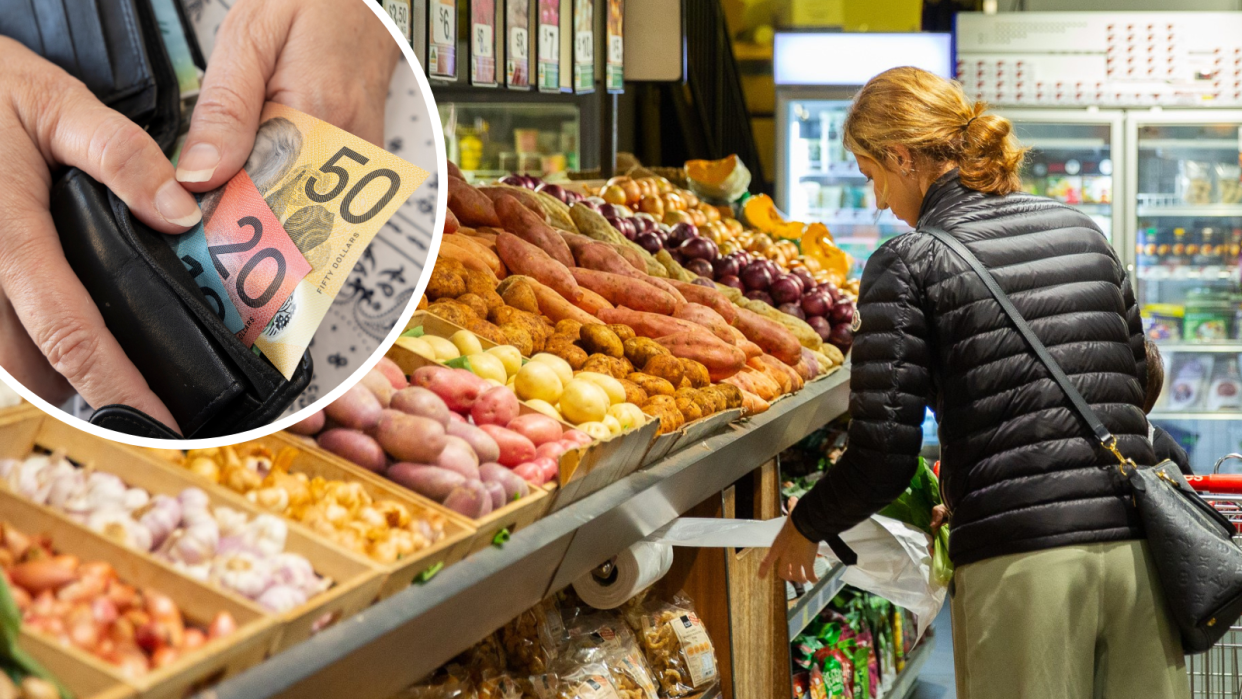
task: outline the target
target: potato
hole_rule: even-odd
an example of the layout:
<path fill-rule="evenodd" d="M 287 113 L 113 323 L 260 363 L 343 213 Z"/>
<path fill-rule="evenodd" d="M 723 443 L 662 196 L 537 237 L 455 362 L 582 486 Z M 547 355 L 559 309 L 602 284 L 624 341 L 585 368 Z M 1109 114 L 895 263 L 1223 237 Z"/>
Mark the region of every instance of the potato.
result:
<path fill-rule="evenodd" d="M 438 361 L 446 361 L 458 358 L 461 354 L 455 345 L 447 339 L 432 335 L 424 335 L 422 339 L 431 346 L 435 353 L 435 359 Z"/>
<path fill-rule="evenodd" d="M 622 430 L 620 424 L 616 418 L 610 415 L 606 415 L 601 422 L 607 427 L 612 435 L 619 434 Z"/>
<path fill-rule="evenodd" d="M 506 499 L 506 493 L 501 483 L 493 482 L 483 482 L 484 486 L 491 498 L 492 510 L 494 511 L 503 507 L 507 504 Z"/>
<path fill-rule="evenodd" d="M 572 319 L 562 319 L 555 324 L 555 333 L 558 334 L 570 335 L 574 341 L 580 340 L 580 330 L 584 327 L 582 323 Z"/>
<path fill-rule="evenodd" d="M 606 355 L 597 353 L 590 356 L 582 366 L 582 370 L 611 376 L 615 378 L 621 378 L 627 375 L 626 368 L 623 363 L 625 360 L 621 358 L 610 357 Z"/>
<path fill-rule="evenodd" d="M 467 357 L 472 373 L 483 378 L 493 380 L 502 384 L 509 378 L 503 362 L 498 357 L 482 352 L 478 352 Z"/>
<path fill-rule="evenodd" d="M 479 481 L 469 481 L 462 486 L 453 489 L 443 501 L 445 507 L 465 516 L 476 519 L 486 516 L 492 512 L 492 497 L 483 483 Z"/>
<path fill-rule="evenodd" d="M 545 363 L 532 361 L 527 363 L 520 369 L 515 378 L 514 389 L 519 398 L 526 401 L 538 399 L 553 403 L 558 402 L 564 389 L 555 369 Z"/>
<path fill-rule="evenodd" d="M 606 326 L 614 332 L 623 343 L 627 340 L 636 337 L 634 330 L 630 326 L 621 324 L 610 324 Z"/>
<path fill-rule="evenodd" d="M 475 424 L 479 426 L 489 424 L 505 426 L 519 415 L 520 405 L 512 390 L 505 386 L 501 385 L 485 391 L 475 402 L 471 409 L 470 415 Z"/>
<path fill-rule="evenodd" d="M 513 418 L 505 427 L 527 437 L 537 448 L 545 443 L 559 441 L 563 435 L 563 429 L 556 419 L 543 414 L 524 414 Z"/>
<path fill-rule="evenodd" d="M 671 383 L 664 379 L 639 372 L 633 372 L 627 376 L 628 380 L 636 384 L 645 391 L 649 398 L 654 397 L 659 395 L 670 396 L 674 395 L 675 389 Z M 645 401 L 642 405 L 646 405 Z"/>
<path fill-rule="evenodd" d="M 500 451 L 498 462 L 503 465 L 512 467 L 534 458 L 535 446 L 528 438 L 512 430 L 496 425 L 482 425 L 478 427 L 485 432 L 496 441 Z"/>
<path fill-rule="evenodd" d="M 676 387 L 680 384 L 684 375 L 684 371 L 678 358 L 669 354 L 667 355 L 656 355 L 649 358 L 642 368 L 643 373 L 663 378 Z"/>
<path fill-rule="evenodd" d="M 600 421 L 605 415 L 610 404 L 609 397 L 603 389 L 588 381 L 576 379 L 566 384 L 559 405 L 562 414 L 568 422 L 575 424 Z"/>
<path fill-rule="evenodd" d="M 422 337 L 398 337 L 395 342 L 395 346 L 401 347 L 428 359 L 435 360 L 435 348 Z"/>
<path fill-rule="evenodd" d="M 573 369 L 565 359 L 549 353 L 540 353 L 532 356 L 531 361 L 545 364 L 551 367 L 555 371 L 563 386 L 568 383 L 573 379 Z"/>
<path fill-rule="evenodd" d="M 439 502 L 443 501 L 454 489 L 465 485 L 469 480 L 457 472 L 426 464 L 399 462 L 388 467 L 385 474 L 390 480 L 419 494 Z"/>
<path fill-rule="evenodd" d="M 475 269 L 467 269 L 463 276 L 466 287 L 466 292 L 478 296 L 488 308 L 505 305 L 503 298 L 496 291 L 497 281 L 494 275 Z"/>
<path fill-rule="evenodd" d="M 379 371 L 372 369 L 363 378 L 359 383 L 372 392 L 379 401 L 382 407 L 387 408 L 395 391 L 387 378 Z"/>
<path fill-rule="evenodd" d="M 360 430 L 368 430 L 376 425 L 384 408 L 380 401 L 366 386 L 359 384 L 352 387 L 325 408 L 326 415 L 337 423 L 345 427 Z"/>
<path fill-rule="evenodd" d="M 549 338 L 544 347 L 544 352 L 558 356 L 565 360 L 574 371 L 581 369 L 588 359 L 587 352 L 575 344 L 572 338 L 568 335 L 555 334 Z"/>
<path fill-rule="evenodd" d="M 664 354 L 671 354 L 667 349 L 650 338 L 636 337 L 623 341 L 624 356 L 636 367 L 643 367 L 652 356 Z"/>
<path fill-rule="evenodd" d="M 307 436 L 313 436 L 322 430 L 325 424 L 326 420 L 323 410 L 318 410 L 302 420 L 288 427 L 287 431 L 295 434 Z"/>
<path fill-rule="evenodd" d="M 726 399 L 726 409 L 734 409 L 742 406 L 743 400 L 743 395 L 741 391 L 737 386 L 726 383 L 713 385 L 712 390 L 716 391 Z"/>
<path fill-rule="evenodd" d="M 513 474 L 521 478 L 533 486 L 540 487 L 549 480 L 540 465 L 535 461 L 522 463 L 512 470 Z"/>
<path fill-rule="evenodd" d="M 624 389 L 626 394 L 626 402 L 636 405 L 642 405 L 647 401 L 648 397 L 647 392 L 637 384 L 627 378 L 625 379 L 617 379 Z"/>
<path fill-rule="evenodd" d="M 689 398 L 683 396 L 675 398 L 677 408 L 682 414 L 686 422 L 690 422 L 698 419 L 703 416 L 702 408 Z"/>
<path fill-rule="evenodd" d="M 483 352 L 482 345 L 479 340 L 474 334 L 467 330 L 458 330 L 448 338 L 456 347 L 460 355 L 466 356 Z"/>
<path fill-rule="evenodd" d="M 451 436 L 446 438 L 446 444 L 437 461 L 438 466 L 460 474 L 469 480 L 480 480 L 478 468 L 479 464 L 478 457 L 468 443 L 463 439 Z"/>
<path fill-rule="evenodd" d="M 538 301 L 531 285 L 518 281 L 507 286 L 501 297 L 505 304 L 511 307 L 531 313 L 539 313 Z"/>
<path fill-rule="evenodd" d="M 379 371 L 387 377 L 394 390 L 400 390 L 405 388 L 409 385 L 408 380 L 402 369 L 392 360 L 383 356 L 373 369 Z"/>
<path fill-rule="evenodd" d="M 580 332 L 580 338 L 581 346 L 590 354 L 598 353 L 617 358 L 624 356 L 622 341 L 609 327 L 601 325 L 583 326 Z"/>
<path fill-rule="evenodd" d="M 642 426 L 646 421 L 646 417 L 639 406 L 635 404 L 626 402 L 612 405 L 608 411 L 608 416 L 618 422 L 621 431 L 627 431 Z"/>
<path fill-rule="evenodd" d="M 578 373 L 575 377 L 576 379 L 587 380 L 603 389 L 608 396 L 611 405 L 626 401 L 626 393 L 625 389 L 618 380 L 609 375 L 592 372 L 583 371 Z"/>
<path fill-rule="evenodd" d="M 612 437 L 613 433 L 609 429 L 602 421 L 595 421 L 593 422 L 587 422 L 577 425 L 577 428 L 593 438 L 600 440 L 606 440 Z"/>
<path fill-rule="evenodd" d="M 479 317 L 486 317 L 489 309 L 485 301 L 479 296 L 468 292 L 456 297 L 457 301 L 467 306 Z"/>
<path fill-rule="evenodd" d="M 711 384 L 710 374 L 706 366 L 696 360 L 685 358 L 680 358 L 679 361 L 683 370 L 683 377 L 689 380 L 691 386 L 695 388 L 704 388 Z"/>
<path fill-rule="evenodd" d="M 465 441 L 470 445 L 480 462 L 494 461 L 499 458 L 499 447 L 492 437 L 476 426 L 459 420 L 450 420 L 446 428 L 447 434 Z"/>
<path fill-rule="evenodd" d="M 520 369 L 522 365 L 522 356 L 519 350 L 515 347 L 508 345 L 499 345 L 484 351 L 488 354 L 492 355 L 500 359 L 505 370 L 507 377 L 515 375 Z"/>
<path fill-rule="evenodd" d="M 445 427 L 433 419 L 411 415 L 395 410 L 386 410 L 381 417 L 376 429 L 375 438 L 387 453 L 399 461 L 409 461 L 423 463 L 435 463 L 447 443 Z"/>
<path fill-rule="evenodd" d="M 474 402 L 487 387 L 485 381 L 466 370 L 436 366 L 425 366 L 416 370 L 411 378 L 415 385 L 431 390 L 444 401 L 450 410 L 463 414 L 469 411 Z"/>
<path fill-rule="evenodd" d="M 468 306 L 454 299 L 442 298 L 431 304 L 427 310 L 431 314 L 460 326 L 467 327 L 479 320 L 478 315 Z"/>
<path fill-rule="evenodd" d="M 457 298 L 466 292 L 466 281 L 461 275 L 448 271 L 438 263 L 433 270 L 428 282 L 426 293 L 429 298 L 436 300 L 443 298 Z"/>
<path fill-rule="evenodd" d="M 501 464 L 497 463 L 488 463 L 480 466 L 480 473 L 484 481 L 499 483 L 505 490 L 507 503 L 525 497 L 529 494 L 529 487 L 526 481 Z"/>
<path fill-rule="evenodd" d="M 476 319 L 464 325 L 464 327 L 481 339 L 486 339 L 495 344 L 506 344 L 507 340 L 507 336 L 503 333 L 499 327 L 483 319 Z"/>
<path fill-rule="evenodd" d="M 517 349 L 519 355 L 529 355 L 534 354 L 534 343 L 533 339 L 525 327 L 517 325 L 503 325 L 499 328 L 505 336 L 506 340 L 505 344 L 510 345 Z"/>
<path fill-rule="evenodd" d="M 411 415 L 415 415 L 430 418 L 446 426 L 450 420 L 450 411 L 443 399 L 430 390 L 417 386 L 411 386 L 395 393 L 389 407 Z"/>
<path fill-rule="evenodd" d="M 551 404 L 543 400 L 537 399 L 525 401 L 526 406 L 540 413 L 556 420 L 562 419 L 559 410 Z"/>
<path fill-rule="evenodd" d="M 326 450 L 373 472 L 382 472 L 387 460 L 383 450 L 376 440 L 358 430 L 335 428 L 322 433 L 317 440 L 318 445 Z"/>

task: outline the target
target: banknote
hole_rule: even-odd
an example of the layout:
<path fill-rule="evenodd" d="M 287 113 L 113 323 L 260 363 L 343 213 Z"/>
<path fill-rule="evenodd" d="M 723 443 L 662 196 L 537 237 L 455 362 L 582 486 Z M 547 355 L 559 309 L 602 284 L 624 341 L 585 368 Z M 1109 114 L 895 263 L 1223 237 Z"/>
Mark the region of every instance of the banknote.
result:
<path fill-rule="evenodd" d="M 184 99 L 197 94 L 201 88 L 199 71 L 193 61 L 190 47 L 177 11 L 173 3 L 177 0 L 153 0 L 152 5 L 166 50 L 171 61 L 179 84 L 180 97 Z"/>
<path fill-rule="evenodd" d="M 348 132 L 286 106 L 270 102 L 264 107 L 254 147 L 244 168 L 261 196 L 311 268 L 270 322 L 256 338 L 254 344 L 287 378 L 291 378 L 312 338 L 350 272 L 377 232 L 428 176 L 427 172 Z"/>

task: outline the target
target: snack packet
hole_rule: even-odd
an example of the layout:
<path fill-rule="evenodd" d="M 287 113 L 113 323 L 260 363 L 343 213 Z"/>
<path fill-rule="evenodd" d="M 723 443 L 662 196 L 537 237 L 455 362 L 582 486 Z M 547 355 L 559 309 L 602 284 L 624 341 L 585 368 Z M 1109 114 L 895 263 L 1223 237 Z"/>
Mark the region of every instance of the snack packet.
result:
<path fill-rule="evenodd" d="M 601 664 L 608 668 L 611 679 L 622 699 L 659 699 L 652 673 L 634 635 L 623 619 L 615 613 L 596 612 L 575 615 L 567 628 L 567 642 L 561 649 L 560 658 L 563 663 L 590 664 Z"/>
<path fill-rule="evenodd" d="M 548 672 L 555 658 L 563 628 L 560 622 L 559 612 L 551 600 L 544 600 L 505 625 L 499 632 L 502 647 L 507 658 L 509 668 L 523 676 L 541 675 Z"/>
<path fill-rule="evenodd" d="M 690 599 L 680 592 L 671 603 L 643 600 L 626 608 L 626 620 L 637 635 L 640 644 L 665 696 L 675 698 L 682 697 L 706 688 L 716 681 L 718 674 L 713 644 L 702 621 L 697 617 Z"/>
<path fill-rule="evenodd" d="M 603 664 L 589 664 L 578 668 L 559 678 L 559 687 L 555 699 L 621 699 L 621 695 L 610 679 L 608 670 Z"/>

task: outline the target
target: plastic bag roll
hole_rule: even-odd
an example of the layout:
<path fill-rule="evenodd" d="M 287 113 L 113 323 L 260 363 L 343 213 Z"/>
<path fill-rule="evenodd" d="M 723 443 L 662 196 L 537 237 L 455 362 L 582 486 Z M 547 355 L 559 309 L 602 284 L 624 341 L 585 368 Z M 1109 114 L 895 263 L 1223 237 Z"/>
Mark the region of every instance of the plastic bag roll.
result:
<path fill-rule="evenodd" d="M 668 572 L 673 562 L 673 549 L 669 545 L 646 541 L 640 541 L 617 555 L 613 573 L 606 579 L 601 579 L 592 573 L 586 574 L 573 583 L 574 590 L 585 603 L 597 609 L 614 609 L 651 586 Z"/>

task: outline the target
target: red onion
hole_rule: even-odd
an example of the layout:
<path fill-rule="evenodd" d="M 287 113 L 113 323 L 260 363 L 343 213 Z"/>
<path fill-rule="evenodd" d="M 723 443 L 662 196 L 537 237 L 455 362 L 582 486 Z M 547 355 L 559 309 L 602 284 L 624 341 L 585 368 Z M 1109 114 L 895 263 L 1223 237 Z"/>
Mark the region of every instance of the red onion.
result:
<path fill-rule="evenodd" d="M 791 273 L 797 276 L 803 284 L 803 290 L 805 291 L 813 289 L 817 286 L 813 277 L 809 271 L 804 268 L 795 268 Z"/>
<path fill-rule="evenodd" d="M 713 276 L 713 268 L 711 263 L 704 259 L 695 258 L 688 260 L 684 267 L 691 272 L 699 276 L 700 278 Z"/>
<path fill-rule="evenodd" d="M 732 275 L 725 275 L 718 278 L 716 281 L 722 285 L 744 291 L 745 287 L 738 276 Z"/>
<path fill-rule="evenodd" d="M 761 301 L 771 306 L 776 306 L 771 296 L 766 291 L 758 290 L 757 289 L 746 292 L 745 296 L 749 299 Z"/>
<path fill-rule="evenodd" d="M 656 233 L 647 232 L 635 236 L 634 241 L 650 254 L 655 255 L 664 247 Z"/>
<path fill-rule="evenodd" d="M 501 178 L 498 183 L 511 186 L 523 187 L 526 186 L 525 182 L 521 176 L 516 174 L 510 174 Z"/>
<path fill-rule="evenodd" d="M 562 187 L 556 184 L 540 183 L 535 188 L 535 192 L 542 192 L 552 196 L 562 202 L 566 202 L 566 190 Z"/>
<path fill-rule="evenodd" d="M 853 332 L 848 324 L 842 323 L 833 326 L 829 335 L 826 341 L 834 345 L 843 352 L 848 352 L 853 342 Z"/>
<path fill-rule="evenodd" d="M 800 319 L 805 319 L 805 315 L 798 303 L 783 303 L 777 308 L 782 312 Z"/>
<path fill-rule="evenodd" d="M 833 306 L 827 293 L 818 289 L 807 293 L 801 298 L 800 304 L 803 310 L 808 317 L 817 317 L 829 315 Z"/>
<path fill-rule="evenodd" d="M 757 261 L 749 264 L 742 271 L 740 277 L 747 289 L 754 290 L 766 290 L 771 284 L 773 275 L 761 261 Z"/>
<path fill-rule="evenodd" d="M 805 317 L 806 322 L 813 328 L 823 341 L 828 342 L 832 328 L 831 324 L 822 316 L 815 315 Z"/>
<path fill-rule="evenodd" d="M 690 239 L 699 237 L 699 232 L 696 226 L 690 223 L 681 222 L 672 226 L 669 235 L 669 240 L 679 245 Z"/>
<path fill-rule="evenodd" d="M 686 259 L 700 259 L 709 262 L 717 258 L 719 254 L 716 244 L 709 239 L 698 237 L 694 237 L 684 241 L 677 249 Z"/>
<path fill-rule="evenodd" d="M 741 265 L 739 261 L 731 255 L 716 259 L 713 263 L 713 267 L 714 273 L 717 278 L 725 276 L 737 276 L 741 270 Z"/>
<path fill-rule="evenodd" d="M 780 304 L 792 304 L 796 302 L 801 298 L 802 294 L 801 282 L 793 274 L 786 274 L 780 276 L 773 280 L 768 290 L 774 300 Z"/>
<path fill-rule="evenodd" d="M 842 300 L 833 305 L 830 315 L 830 320 L 834 325 L 838 324 L 851 325 L 854 315 L 854 304 L 848 300 Z"/>

